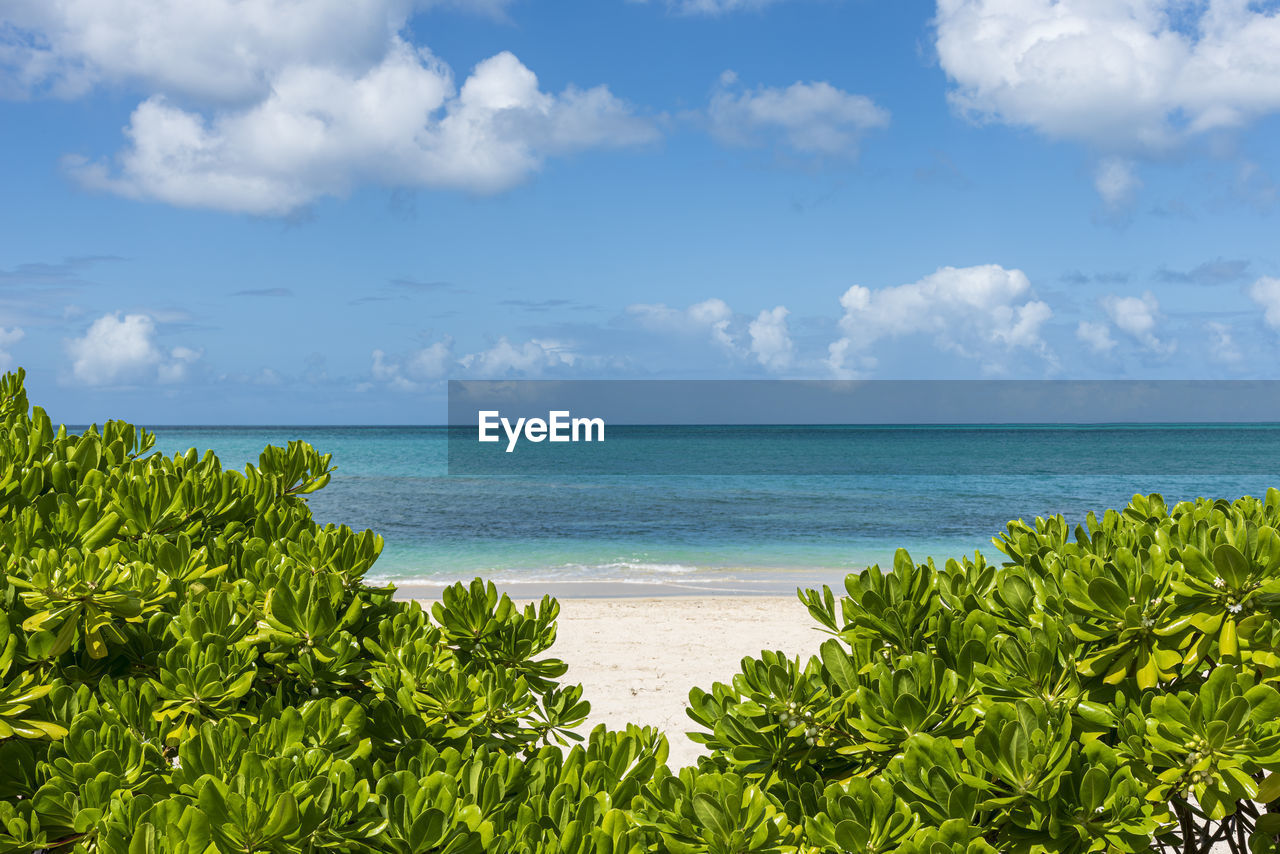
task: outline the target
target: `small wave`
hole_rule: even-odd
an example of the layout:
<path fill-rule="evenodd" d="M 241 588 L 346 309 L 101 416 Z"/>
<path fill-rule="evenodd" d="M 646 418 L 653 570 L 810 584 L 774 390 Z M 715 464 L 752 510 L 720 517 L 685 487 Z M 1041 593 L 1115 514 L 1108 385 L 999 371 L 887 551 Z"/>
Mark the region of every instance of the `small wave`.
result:
<path fill-rule="evenodd" d="M 514 591 L 513 597 L 528 596 L 531 589 L 562 598 L 582 598 L 678 595 L 747 595 L 754 594 L 791 595 L 796 588 L 765 579 L 745 579 L 710 577 L 682 577 L 677 579 L 649 578 L 549 578 L 533 576 L 499 577 L 488 578 L 501 590 Z M 453 584 L 456 580 L 435 579 L 398 580 L 399 593 L 421 599 L 435 598 L 435 592 Z"/>
<path fill-rule="evenodd" d="M 617 561 L 594 566 L 577 564 L 566 564 L 562 568 L 580 568 L 589 572 L 596 570 L 626 570 L 636 572 L 647 572 L 667 575 L 696 573 L 700 571 L 698 567 L 681 564 L 654 563 L 627 561 Z"/>
<path fill-rule="evenodd" d="M 400 586 L 446 587 L 460 580 L 465 581 L 477 575 L 497 584 L 549 584 L 578 582 L 669 585 L 735 582 L 747 580 L 736 574 L 726 574 L 724 569 L 714 570 L 689 565 L 620 561 L 600 564 L 564 564 L 553 567 L 526 568 L 477 568 L 473 571 L 425 576 L 406 573 L 388 573 L 368 576 L 367 581 L 372 584 L 393 584 Z"/>

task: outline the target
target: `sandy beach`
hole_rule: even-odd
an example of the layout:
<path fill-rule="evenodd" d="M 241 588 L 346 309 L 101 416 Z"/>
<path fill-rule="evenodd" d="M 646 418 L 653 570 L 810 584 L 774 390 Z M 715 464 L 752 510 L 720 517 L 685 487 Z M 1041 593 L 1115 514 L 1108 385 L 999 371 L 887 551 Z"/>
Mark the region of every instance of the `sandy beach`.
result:
<path fill-rule="evenodd" d="M 789 655 L 811 656 L 829 635 L 816 629 L 816 623 L 795 596 L 706 596 L 664 595 L 642 598 L 603 598 L 601 585 L 582 585 L 575 596 L 563 597 L 564 589 L 554 593 L 561 605 L 557 639 L 548 656 L 564 660 L 569 668 L 561 682 L 582 684 L 592 710 L 582 734 L 601 723 L 616 729 L 631 723 L 662 728 L 671 744 L 669 764 L 674 768 L 692 764 L 704 748 L 685 737 L 696 725 L 685 714 L 689 690 L 696 686 L 709 690 L 714 682 L 728 682 L 739 669 L 741 659 L 765 649 L 780 650 Z M 533 585 L 503 588 L 521 605 L 533 598 Z M 410 595 L 428 608 L 433 597 L 420 587 Z"/>
<path fill-rule="evenodd" d="M 663 729 L 671 746 L 671 767 L 693 763 L 703 747 L 684 736 L 696 726 L 685 713 L 692 685 L 709 690 L 714 682 L 730 682 L 743 656 L 754 656 L 764 649 L 779 649 L 791 656 L 812 656 L 828 635 L 814 629 L 815 622 L 796 597 L 667 597 L 651 599 L 563 599 L 554 654 L 569 665 L 563 681 L 580 682 L 592 709 L 586 730 L 599 723 L 618 728 L 629 722 Z"/>
<path fill-rule="evenodd" d="M 828 635 L 813 628 L 816 624 L 796 597 L 667 597 L 657 598 L 582 598 L 561 600 L 558 637 L 552 653 L 570 665 L 564 681 L 581 683 L 593 710 L 584 731 L 600 723 L 619 728 L 629 722 L 663 728 L 671 744 L 670 766 L 691 765 L 703 748 L 684 735 L 696 726 L 685 714 L 690 687 L 709 689 L 715 681 L 728 682 L 739 669 L 739 660 L 767 648 L 804 656 L 815 654 Z"/>

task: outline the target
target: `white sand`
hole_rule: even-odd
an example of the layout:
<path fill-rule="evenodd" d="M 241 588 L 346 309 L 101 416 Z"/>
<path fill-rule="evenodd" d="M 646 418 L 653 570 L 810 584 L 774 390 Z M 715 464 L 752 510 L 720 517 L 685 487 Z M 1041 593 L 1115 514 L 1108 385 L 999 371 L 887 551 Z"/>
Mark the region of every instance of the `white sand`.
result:
<path fill-rule="evenodd" d="M 704 748 L 684 735 L 698 726 L 685 714 L 689 690 L 695 685 L 709 691 L 713 682 L 730 682 L 743 657 L 768 649 L 806 657 L 816 654 L 821 643 L 831 635 L 815 630 L 816 623 L 797 598 L 749 597 L 682 597 L 606 599 L 562 599 L 557 640 L 550 654 L 565 661 L 570 666 L 562 682 L 581 683 L 592 710 L 583 733 L 601 722 L 615 729 L 629 723 L 659 727 L 666 733 L 671 746 L 669 765 L 674 768 L 692 764 Z"/>

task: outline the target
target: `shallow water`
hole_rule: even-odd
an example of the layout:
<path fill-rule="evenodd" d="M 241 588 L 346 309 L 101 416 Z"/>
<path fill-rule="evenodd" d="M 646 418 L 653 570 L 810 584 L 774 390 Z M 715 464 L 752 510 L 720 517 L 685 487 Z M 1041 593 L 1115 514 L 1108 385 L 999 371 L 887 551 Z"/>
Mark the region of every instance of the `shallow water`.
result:
<path fill-rule="evenodd" d="M 449 476 L 445 428 L 429 427 L 156 427 L 161 452 L 214 449 L 228 468 L 255 462 L 263 446 L 302 438 L 333 457 L 338 468 L 329 487 L 310 497 L 317 519 L 377 530 L 387 544 L 374 572 L 375 579 L 430 586 L 483 575 L 503 584 L 618 583 L 624 592 L 678 588 L 696 592 L 759 588 L 773 590 L 833 582 L 847 571 L 890 561 L 896 548 L 905 547 L 918 559 L 955 557 L 981 549 L 989 558 L 999 557 L 989 541 L 1009 519 L 1063 513 L 1074 523 L 1088 511 L 1123 506 L 1135 492 L 1160 492 L 1171 502 L 1204 494 L 1222 498 L 1261 493 L 1280 478 L 1264 474 L 1098 474 L 1129 469 L 1124 441 L 1109 441 L 1101 457 L 1087 439 L 1081 439 L 1081 473 L 1043 474 L 707 475 L 623 475 Z M 1170 455 L 1185 447 L 1186 430 L 1195 432 L 1200 460 L 1220 442 L 1223 459 L 1233 459 L 1229 434 L 1183 427 L 1184 442 L 1170 437 Z M 944 457 L 963 462 L 980 452 L 981 433 L 958 429 L 945 437 Z M 1134 435 L 1149 455 L 1151 437 Z M 678 441 L 668 452 L 681 453 Z"/>

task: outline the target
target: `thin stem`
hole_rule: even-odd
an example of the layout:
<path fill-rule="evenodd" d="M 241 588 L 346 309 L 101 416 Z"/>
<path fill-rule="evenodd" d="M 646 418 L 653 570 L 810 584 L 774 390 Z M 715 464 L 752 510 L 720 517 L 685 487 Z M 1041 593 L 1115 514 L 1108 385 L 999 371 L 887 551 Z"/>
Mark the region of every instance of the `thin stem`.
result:
<path fill-rule="evenodd" d="M 1184 803 L 1175 800 L 1174 807 L 1181 829 L 1181 842 L 1183 854 L 1198 854 L 1195 844 L 1195 837 L 1193 831 L 1191 816 Z"/>

